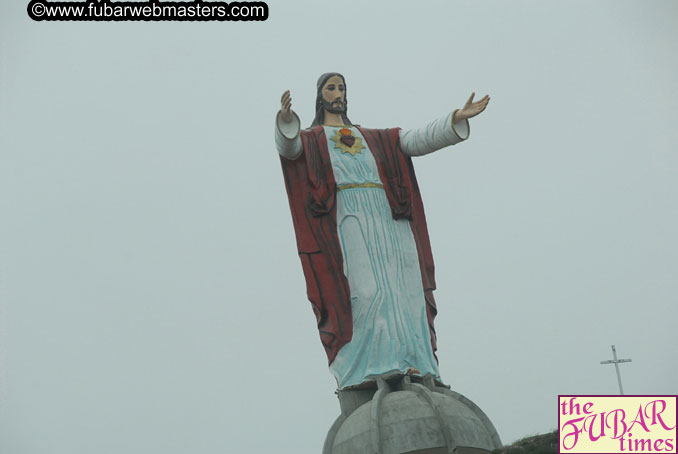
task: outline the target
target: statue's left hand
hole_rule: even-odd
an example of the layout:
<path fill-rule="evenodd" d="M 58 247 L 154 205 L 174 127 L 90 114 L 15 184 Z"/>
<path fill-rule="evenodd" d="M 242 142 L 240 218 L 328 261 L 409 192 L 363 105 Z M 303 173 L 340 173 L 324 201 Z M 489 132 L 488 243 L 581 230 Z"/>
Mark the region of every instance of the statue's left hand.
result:
<path fill-rule="evenodd" d="M 478 115 L 479 114 L 484 111 L 488 104 L 490 99 L 489 95 L 485 95 L 481 100 L 474 102 L 473 101 L 476 92 L 473 92 L 463 108 L 458 110 L 454 112 L 453 122 L 456 123 Z"/>

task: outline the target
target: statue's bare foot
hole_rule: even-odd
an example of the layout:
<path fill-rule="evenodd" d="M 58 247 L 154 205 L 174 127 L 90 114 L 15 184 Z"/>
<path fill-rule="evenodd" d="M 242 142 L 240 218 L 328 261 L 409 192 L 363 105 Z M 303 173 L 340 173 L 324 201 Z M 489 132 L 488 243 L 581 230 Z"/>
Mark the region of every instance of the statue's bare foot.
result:
<path fill-rule="evenodd" d="M 421 373 L 418 369 L 411 367 L 407 369 L 406 374 L 409 375 L 421 375 Z"/>

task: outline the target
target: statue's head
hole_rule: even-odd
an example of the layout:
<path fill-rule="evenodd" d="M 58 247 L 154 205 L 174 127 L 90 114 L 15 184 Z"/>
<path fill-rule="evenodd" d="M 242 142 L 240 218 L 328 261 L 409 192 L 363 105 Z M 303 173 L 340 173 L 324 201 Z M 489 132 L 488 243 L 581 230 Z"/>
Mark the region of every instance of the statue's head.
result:
<path fill-rule="evenodd" d="M 340 73 L 333 72 L 327 73 L 320 76 L 317 83 L 316 114 L 311 126 L 323 125 L 325 117 L 325 112 L 336 113 L 341 115 L 344 124 L 348 125 L 352 124 L 346 115 L 347 107 L 346 86 L 344 77 Z"/>

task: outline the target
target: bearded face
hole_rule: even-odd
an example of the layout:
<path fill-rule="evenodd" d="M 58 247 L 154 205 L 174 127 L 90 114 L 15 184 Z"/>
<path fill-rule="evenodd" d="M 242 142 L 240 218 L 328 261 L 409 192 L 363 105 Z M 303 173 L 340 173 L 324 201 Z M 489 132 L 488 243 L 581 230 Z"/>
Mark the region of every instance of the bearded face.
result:
<path fill-rule="evenodd" d="M 345 97 L 346 91 L 344 82 L 341 76 L 336 75 L 329 78 L 323 87 L 321 92 L 322 96 L 322 107 L 330 113 L 341 114 L 346 112 L 346 101 Z"/>
<path fill-rule="evenodd" d="M 341 116 L 341 123 L 348 125 L 353 125 L 346 114 L 348 102 L 346 94 L 347 92 L 344 77 L 338 73 L 325 73 L 318 78 L 317 86 L 317 95 L 315 103 L 315 116 L 313 121 L 311 127 L 325 124 L 325 117 L 329 114 Z"/>

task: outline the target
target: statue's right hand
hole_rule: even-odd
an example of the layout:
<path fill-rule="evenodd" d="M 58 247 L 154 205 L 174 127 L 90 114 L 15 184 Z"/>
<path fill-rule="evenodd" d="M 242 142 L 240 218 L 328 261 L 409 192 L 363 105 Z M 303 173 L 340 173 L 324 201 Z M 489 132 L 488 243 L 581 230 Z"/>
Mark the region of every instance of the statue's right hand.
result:
<path fill-rule="evenodd" d="M 286 90 L 283 94 L 281 98 L 281 115 L 284 122 L 288 123 L 292 121 L 291 106 L 291 99 L 290 90 Z"/>

